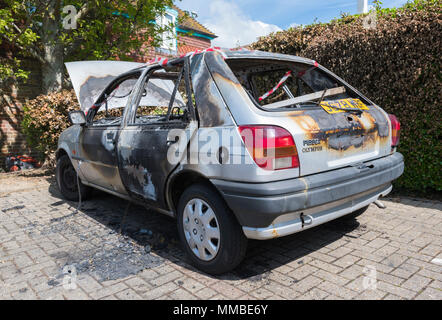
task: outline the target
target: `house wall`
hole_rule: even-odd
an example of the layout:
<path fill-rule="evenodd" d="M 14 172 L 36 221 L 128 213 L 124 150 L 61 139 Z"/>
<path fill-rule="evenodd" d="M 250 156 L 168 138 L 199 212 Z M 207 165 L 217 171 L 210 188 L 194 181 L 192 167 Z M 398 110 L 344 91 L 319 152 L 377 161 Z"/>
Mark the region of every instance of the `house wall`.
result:
<path fill-rule="evenodd" d="M 176 56 L 197 50 L 203 50 L 207 48 L 211 47 L 211 40 L 199 37 L 185 35 L 180 33 L 178 36 L 178 48 L 177 52 L 173 52 L 172 54 L 168 54 L 159 50 L 155 48 L 149 47 L 147 45 L 143 45 L 140 51 L 134 53 L 130 56 L 137 62 L 147 62 L 153 58 L 162 57 L 172 57 Z M 142 55 L 138 53 L 143 51 L 147 50 L 147 53 Z"/>
<path fill-rule="evenodd" d="M 22 59 L 22 65 L 25 70 L 31 71 L 27 82 L 20 82 L 16 84 L 6 84 L 0 91 L 0 167 L 4 167 L 5 157 L 10 154 L 15 155 L 37 155 L 27 145 L 25 136 L 21 132 L 21 124 L 23 103 L 28 99 L 34 98 L 41 93 L 41 69 L 38 61 L 31 59 Z"/>
<path fill-rule="evenodd" d="M 179 54 L 181 54 L 197 50 L 195 49 L 203 50 L 207 48 L 211 47 L 211 40 L 199 37 L 188 36 L 186 35 L 180 34 L 178 40 L 178 50 Z"/>

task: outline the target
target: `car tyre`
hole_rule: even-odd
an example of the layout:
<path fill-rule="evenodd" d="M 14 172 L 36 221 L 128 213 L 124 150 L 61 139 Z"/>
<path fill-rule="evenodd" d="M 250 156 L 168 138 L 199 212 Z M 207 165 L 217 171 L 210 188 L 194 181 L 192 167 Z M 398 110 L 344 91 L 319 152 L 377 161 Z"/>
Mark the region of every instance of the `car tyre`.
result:
<path fill-rule="evenodd" d="M 185 190 L 180 198 L 177 210 L 177 222 L 180 239 L 188 256 L 193 264 L 199 269 L 209 274 L 221 274 L 233 270 L 243 259 L 245 255 L 247 246 L 247 239 L 244 234 L 241 227 L 223 199 L 212 186 L 204 184 L 196 184 L 189 187 Z"/>
<path fill-rule="evenodd" d="M 74 201 L 79 201 L 79 195 L 77 181 L 77 174 L 68 155 L 63 155 L 57 160 L 56 171 L 56 179 L 58 187 L 61 193 L 67 200 Z M 83 201 L 90 193 L 92 189 L 90 187 L 86 186 L 79 181 L 81 197 Z"/>

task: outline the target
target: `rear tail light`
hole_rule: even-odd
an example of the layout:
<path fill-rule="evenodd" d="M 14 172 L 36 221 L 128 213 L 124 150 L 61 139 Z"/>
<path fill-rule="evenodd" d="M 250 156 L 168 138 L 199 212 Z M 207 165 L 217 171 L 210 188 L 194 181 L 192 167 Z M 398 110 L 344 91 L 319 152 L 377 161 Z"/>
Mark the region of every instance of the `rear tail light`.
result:
<path fill-rule="evenodd" d="M 299 159 L 295 143 L 291 134 L 286 130 L 280 127 L 274 126 L 244 125 L 246 126 L 239 126 L 239 131 L 247 149 L 252 156 L 256 164 L 260 167 L 267 170 L 278 170 L 282 169 L 295 168 L 299 167 Z"/>
<path fill-rule="evenodd" d="M 391 114 L 389 114 L 389 118 L 391 123 L 392 141 L 392 147 L 396 147 L 399 145 L 400 133 L 400 123 L 395 115 Z"/>

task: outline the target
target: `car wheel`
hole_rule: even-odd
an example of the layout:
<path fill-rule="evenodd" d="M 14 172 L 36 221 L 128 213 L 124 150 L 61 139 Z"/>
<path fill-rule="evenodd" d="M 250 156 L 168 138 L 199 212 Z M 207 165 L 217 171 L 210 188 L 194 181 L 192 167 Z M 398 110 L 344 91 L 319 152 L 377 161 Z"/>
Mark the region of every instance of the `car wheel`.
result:
<path fill-rule="evenodd" d="M 241 227 L 232 213 L 220 195 L 210 186 L 202 184 L 196 184 L 186 189 L 180 198 L 177 211 L 177 222 L 179 235 L 187 254 L 194 265 L 201 270 L 210 274 L 219 274 L 227 272 L 235 268 L 244 258 L 247 246 L 247 239 L 244 234 Z"/>
<path fill-rule="evenodd" d="M 77 174 L 72 164 L 68 155 L 63 155 L 58 159 L 56 169 L 56 178 L 57 184 L 62 195 L 67 199 L 71 201 L 78 201 L 79 197 L 77 181 Z M 86 199 L 87 195 L 88 195 L 92 189 L 79 182 L 81 195 L 82 200 Z"/>

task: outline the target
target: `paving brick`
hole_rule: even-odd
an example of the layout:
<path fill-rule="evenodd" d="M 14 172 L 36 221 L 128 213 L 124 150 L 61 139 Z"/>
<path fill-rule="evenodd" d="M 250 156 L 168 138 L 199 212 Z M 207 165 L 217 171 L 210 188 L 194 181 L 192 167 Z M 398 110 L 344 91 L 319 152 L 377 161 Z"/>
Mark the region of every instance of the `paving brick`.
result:
<path fill-rule="evenodd" d="M 355 297 L 355 299 L 360 300 L 382 300 L 388 294 L 379 290 L 365 290 L 359 294 Z"/>
<path fill-rule="evenodd" d="M 420 267 L 415 266 L 406 262 L 405 262 L 397 268 L 392 271 L 391 272 L 392 275 L 400 277 L 404 279 L 406 279 L 408 278 L 420 270 Z"/>
<path fill-rule="evenodd" d="M 352 280 L 357 278 L 363 274 L 363 267 L 359 265 L 353 265 L 340 272 L 339 275 L 346 278 Z"/>
<path fill-rule="evenodd" d="M 112 295 L 121 291 L 125 290 L 127 287 L 128 286 L 121 282 L 110 286 L 104 287 L 95 291 L 90 292 L 89 294 L 92 298 L 97 299 L 108 296 L 108 295 Z"/>
<path fill-rule="evenodd" d="M 382 263 L 391 267 L 394 268 L 398 267 L 404 262 L 408 259 L 408 257 L 403 255 L 395 254 L 393 254 L 389 256 L 382 260 Z"/>
<path fill-rule="evenodd" d="M 405 299 L 412 299 L 416 294 L 416 293 L 410 290 L 397 286 L 396 286 L 384 281 L 377 281 L 377 287 L 384 292 L 390 293 L 398 296 Z"/>
<path fill-rule="evenodd" d="M 389 243 L 389 240 L 380 238 L 376 238 L 367 243 L 367 246 L 378 249 L 384 246 Z"/>
<path fill-rule="evenodd" d="M 423 289 L 428 286 L 428 285 L 432 280 L 428 278 L 415 274 L 401 284 L 401 287 L 412 290 L 418 292 L 419 292 Z"/>
<path fill-rule="evenodd" d="M 354 291 L 337 285 L 328 281 L 323 281 L 316 287 L 318 288 L 329 293 L 330 294 L 345 299 L 353 299 L 357 294 L 358 293 Z"/>
<path fill-rule="evenodd" d="M 346 256 L 352 251 L 354 251 L 351 249 L 343 246 L 329 252 L 328 255 L 332 256 L 336 258 L 341 258 Z"/>
<path fill-rule="evenodd" d="M 225 282 L 217 282 L 212 285 L 211 284 L 211 288 L 226 297 L 230 299 L 234 299 L 244 294 L 244 292 Z"/>
<path fill-rule="evenodd" d="M 304 299 L 307 300 L 322 300 L 328 297 L 329 295 L 330 294 L 326 292 L 317 288 L 311 288 L 313 289 L 309 290 L 302 295 L 296 298 L 302 300 Z"/>
<path fill-rule="evenodd" d="M 121 291 L 115 294 L 115 295 L 118 299 L 125 300 L 139 300 L 143 299 L 140 295 L 136 293 L 133 289 L 129 288 L 128 289 Z"/>
<path fill-rule="evenodd" d="M 160 286 L 166 283 L 182 277 L 183 275 L 179 272 L 175 270 L 175 271 L 172 272 L 158 277 L 151 280 L 148 282 L 154 286 Z"/>
<path fill-rule="evenodd" d="M 103 286 L 97 281 L 92 277 L 88 275 L 82 275 L 84 276 L 78 278 L 76 284 L 81 287 L 84 291 L 88 293 L 90 292 L 97 291 L 103 288 Z"/>
<path fill-rule="evenodd" d="M 63 292 L 63 296 L 65 299 L 72 300 L 87 300 L 91 298 L 83 291 L 78 287 L 76 289 L 70 290 L 64 290 Z"/>
<path fill-rule="evenodd" d="M 208 299 L 218 294 L 217 293 L 217 292 L 207 287 L 206 287 L 195 293 L 196 296 L 201 299 Z"/>
<path fill-rule="evenodd" d="M 416 299 L 421 300 L 438 300 L 438 301 L 442 300 L 442 290 L 440 290 L 428 287 L 429 288 L 424 289 L 416 298 Z"/>
<path fill-rule="evenodd" d="M 252 296 L 257 299 L 258 299 L 262 300 L 267 299 L 273 295 L 273 292 L 272 292 L 268 290 L 263 288 L 260 288 L 248 293 Z"/>
<path fill-rule="evenodd" d="M 324 282 L 323 280 L 315 276 L 310 275 L 305 278 L 295 283 L 295 287 L 294 285 L 295 290 L 299 292 L 304 293 L 319 285 L 320 283 Z"/>
<path fill-rule="evenodd" d="M 350 266 L 355 264 L 358 261 L 362 259 L 360 257 L 356 257 L 350 254 L 348 254 L 334 261 L 333 264 L 338 266 L 344 268 L 344 269 Z"/>
<path fill-rule="evenodd" d="M 384 299 L 385 300 L 404 300 L 404 298 L 402 298 L 393 294 L 387 294 L 386 298 L 385 296 Z"/>
<path fill-rule="evenodd" d="M 318 268 L 313 266 L 309 264 L 305 264 L 300 267 L 296 269 L 292 272 L 287 275 L 293 279 L 290 280 L 300 280 L 308 276 L 308 275 L 312 275 L 315 274 L 316 271 L 319 270 Z M 286 282 L 282 281 L 282 284 L 286 284 Z"/>
<path fill-rule="evenodd" d="M 188 291 L 192 293 L 194 293 L 200 290 L 205 287 L 204 285 L 197 281 L 192 278 L 188 277 L 186 278 L 180 278 L 179 280 L 175 280 L 176 285 L 177 284 Z"/>
<path fill-rule="evenodd" d="M 297 290 L 297 283 L 294 283 L 287 286 L 284 286 L 276 282 L 271 281 L 264 287 L 268 290 L 271 291 L 275 294 L 286 298 L 287 299 L 295 299 L 302 294 Z"/>
<path fill-rule="evenodd" d="M 340 286 L 343 286 L 349 282 L 350 280 L 339 275 L 331 273 L 327 271 L 323 270 L 319 270 L 314 273 L 314 276 L 321 279 L 325 281 L 329 281 Z"/>

